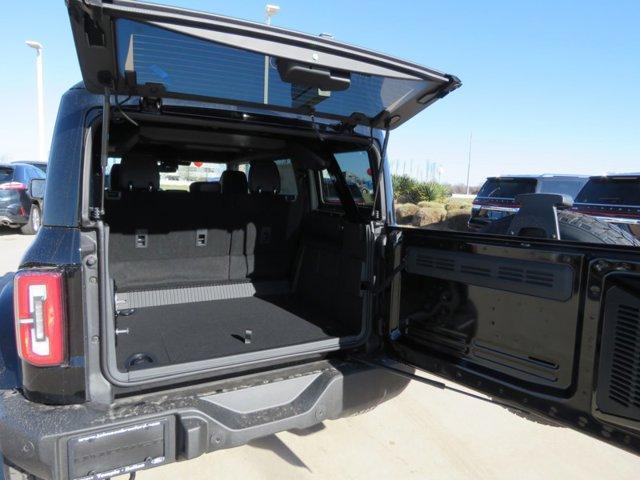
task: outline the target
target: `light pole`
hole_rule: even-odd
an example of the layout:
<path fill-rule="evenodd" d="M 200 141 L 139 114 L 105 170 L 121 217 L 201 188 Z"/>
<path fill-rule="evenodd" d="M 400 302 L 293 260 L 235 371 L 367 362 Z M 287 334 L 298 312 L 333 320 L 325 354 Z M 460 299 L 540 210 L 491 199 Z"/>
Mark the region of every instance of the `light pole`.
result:
<path fill-rule="evenodd" d="M 264 63 L 263 102 L 264 104 L 268 104 L 269 70 L 270 57 L 265 54 Z M 266 23 L 269 27 L 271 24 L 271 18 L 275 15 L 280 11 L 280 6 L 277 5 L 267 4 L 265 8 L 266 18 Z"/>
<path fill-rule="evenodd" d="M 470 193 L 470 177 L 471 161 L 471 157 L 472 135 L 472 131 L 469 138 L 468 155 L 467 175 L 466 182 L 466 194 L 469 195 Z"/>
<path fill-rule="evenodd" d="M 40 161 L 46 161 L 45 156 L 44 127 L 44 103 L 43 80 L 43 66 L 42 55 L 43 47 L 41 43 L 34 41 L 26 41 L 26 44 L 30 47 L 36 50 L 36 72 L 37 94 L 37 111 L 38 133 L 38 156 Z"/>

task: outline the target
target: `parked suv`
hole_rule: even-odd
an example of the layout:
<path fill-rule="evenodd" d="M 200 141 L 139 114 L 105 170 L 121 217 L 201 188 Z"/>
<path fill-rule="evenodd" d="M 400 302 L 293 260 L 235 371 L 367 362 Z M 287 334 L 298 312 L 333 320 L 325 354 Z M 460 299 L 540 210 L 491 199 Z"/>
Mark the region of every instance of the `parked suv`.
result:
<path fill-rule="evenodd" d="M 640 452 L 638 356 L 626 347 L 639 339 L 637 330 L 618 327 L 639 319 L 640 256 L 632 243 L 608 246 L 560 242 L 550 236 L 517 238 L 430 231 L 395 224 L 387 148 L 390 132 L 460 85 L 457 77 L 329 39 L 204 13 L 133 1 L 66 1 L 84 82 L 64 94 L 53 136 L 49 168 L 43 226 L 12 280 L 0 294 L 0 449 L 6 466 L 42 479 L 103 479 L 192 458 L 288 429 L 302 429 L 369 409 L 401 392 L 410 379 L 445 389 L 450 380 L 478 390 L 500 405 L 576 429 L 634 452 Z M 221 166 L 220 182 L 193 181 L 187 188 L 165 178 L 196 161 Z M 350 185 L 365 183 L 370 172 L 374 193 L 356 201 Z M 418 368 L 439 375 L 443 383 L 412 374 Z M 556 218 L 551 204 L 542 217 Z M 292 173 L 283 192 L 283 172 Z M 344 171 L 361 178 L 348 183 Z"/>
<path fill-rule="evenodd" d="M 519 206 L 516 201 L 516 197 L 521 194 L 540 193 L 551 193 L 567 195 L 573 198 L 587 182 L 588 176 L 551 175 L 546 174 L 537 176 L 524 175 L 514 176 L 489 177 L 482 186 L 473 202 L 471 215 L 468 225 L 470 230 L 479 231 L 483 229 L 493 221 L 501 219 L 518 211 Z"/>
<path fill-rule="evenodd" d="M 41 170 L 46 174 L 48 164 L 46 163 L 48 162 L 40 161 L 36 161 L 29 160 L 25 161 L 18 162 L 16 163 L 21 163 L 31 165 Z"/>
<path fill-rule="evenodd" d="M 591 215 L 610 223 L 614 224 L 640 239 L 640 174 L 629 173 L 604 176 L 595 176 L 590 179 L 577 195 L 574 203 L 573 210 L 584 214 Z"/>
<path fill-rule="evenodd" d="M 45 179 L 45 173 L 40 169 L 29 164 L 16 162 L 9 164 L 0 164 L 0 226 L 15 228 L 19 228 L 23 234 L 33 235 L 38 232 L 41 224 L 42 200 L 41 196 L 33 196 L 32 179 Z"/>

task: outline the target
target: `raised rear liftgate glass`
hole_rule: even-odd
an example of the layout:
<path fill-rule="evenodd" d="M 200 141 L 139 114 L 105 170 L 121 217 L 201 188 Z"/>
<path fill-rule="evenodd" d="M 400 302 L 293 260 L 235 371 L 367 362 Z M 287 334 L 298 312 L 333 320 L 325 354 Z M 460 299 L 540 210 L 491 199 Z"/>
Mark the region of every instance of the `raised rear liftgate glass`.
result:
<path fill-rule="evenodd" d="M 204 12 L 129 0 L 67 0 L 69 15 L 85 87 L 92 93 L 142 96 L 153 98 L 173 98 L 229 104 L 238 108 L 256 108 L 335 120 L 347 126 L 363 125 L 378 128 L 395 128 L 461 85 L 458 78 L 414 63 L 331 39 Z"/>
<path fill-rule="evenodd" d="M 267 105 L 276 109 L 282 108 L 308 114 L 313 110 L 326 116 L 349 117 L 353 112 L 372 118 L 409 96 L 428 89 L 430 85 L 429 81 L 386 77 L 353 72 L 338 72 L 318 67 L 321 71 L 328 72 L 335 80 L 330 88 L 345 88 L 341 90 L 324 90 L 295 83 L 295 74 L 289 70 L 288 79 L 294 78 L 293 82 L 284 81 L 281 74 L 289 64 L 281 58 L 268 57 L 267 92 L 265 96 L 265 55 L 207 40 L 200 39 L 133 21 L 121 19 L 116 22 L 116 34 L 119 75 L 134 81 L 139 85 L 157 85 L 159 90 L 197 97 L 216 99 L 221 102 Z"/>

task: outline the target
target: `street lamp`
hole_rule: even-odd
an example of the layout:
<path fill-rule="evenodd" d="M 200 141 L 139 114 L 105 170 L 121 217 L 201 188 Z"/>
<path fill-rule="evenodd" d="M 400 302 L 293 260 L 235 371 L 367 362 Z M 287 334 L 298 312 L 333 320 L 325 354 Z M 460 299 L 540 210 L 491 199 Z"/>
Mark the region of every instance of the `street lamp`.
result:
<path fill-rule="evenodd" d="M 26 44 L 30 47 L 36 50 L 36 73 L 37 95 L 37 111 L 38 133 L 38 156 L 40 161 L 46 161 L 45 154 L 44 129 L 44 103 L 43 80 L 43 67 L 42 54 L 43 48 L 42 44 L 36 41 L 26 41 Z"/>
<path fill-rule="evenodd" d="M 270 60 L 268 55 L 265 55 L 264 62 L 264 71 L 263 94 L 263 103 L 268 105 L 268 94 L 269 78 L 268 76 L 269 72 L 269 64 Z M 269 27 L 271 24 L 271 18 L 275 15 L 280 11 L 280 6 L 271 4 L 267 4 L 265 7 L 266 19 L 266 23 Z"/>

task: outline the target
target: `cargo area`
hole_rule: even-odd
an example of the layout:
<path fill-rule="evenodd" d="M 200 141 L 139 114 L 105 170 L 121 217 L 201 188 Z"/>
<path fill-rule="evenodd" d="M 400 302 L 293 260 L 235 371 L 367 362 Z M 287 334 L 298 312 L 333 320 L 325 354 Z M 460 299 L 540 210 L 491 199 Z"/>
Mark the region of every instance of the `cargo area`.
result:
<path fill-rule="evenodd" d="M 339 212 L 310 207 L 311 184 L 319 173 L 299 165 L 295 159 L 288 164 L 287 183 L 295 182 L 295 195 L 282 192 L 282 166 L 272 154 L 250 161 L 228 161 L 219 179 L 192 182 L 184 189 L 173 189 L 161 184 L 161 170 L 166 170 L 165 155 L 159 157 L 135 149 L 125 153 L 111 169 L 105 191 L 105 222 L 107 226 L 108 276 L 114 296 L 113 327 L 117 368 L 121 372 L 235 357 L 238 361 L 259 359 L 260 352 L 281 352 L 284 358 L 290 356 L 289 347 L 297 347 L 298 354 L 308 346 L 309 352 L 334 351 L 361 340 L 366 317 L 361 286 L 366 274 L 367 226 L 349 221 Z"/>

